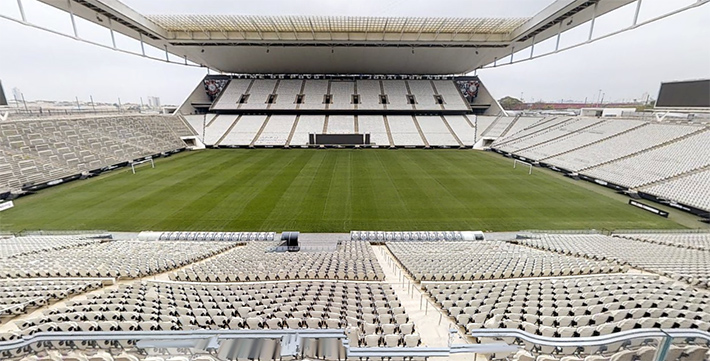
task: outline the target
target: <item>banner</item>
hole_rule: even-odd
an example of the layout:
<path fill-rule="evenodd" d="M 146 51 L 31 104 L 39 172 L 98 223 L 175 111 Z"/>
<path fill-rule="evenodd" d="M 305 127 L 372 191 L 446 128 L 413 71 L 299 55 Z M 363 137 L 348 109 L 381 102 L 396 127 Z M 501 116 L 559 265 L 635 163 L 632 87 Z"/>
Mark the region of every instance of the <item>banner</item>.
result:
<path fill-rule="evenodd" d="M 668 212 L 663 211 L 659 209 L 639 202 L 634 200 L 629 200 L 629 204 L 636 207 L 640 208 L 663 217 L 668 218 L 669 214 Z"/>
<path fill-rule="evenodd" d="M 14 207 L 14 205 L 13 201 L 5 201 L 7 202 L 0 203 L 0 211 L 3 211 Z"/>

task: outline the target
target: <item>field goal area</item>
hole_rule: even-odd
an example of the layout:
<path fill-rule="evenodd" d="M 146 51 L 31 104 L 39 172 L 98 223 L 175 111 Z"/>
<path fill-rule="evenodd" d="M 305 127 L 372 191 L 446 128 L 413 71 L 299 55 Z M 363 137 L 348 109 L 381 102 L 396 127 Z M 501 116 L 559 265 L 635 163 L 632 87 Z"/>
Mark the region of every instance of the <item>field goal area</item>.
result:
<path fill-rule="evenodd" d="M 154 161 L 152 157 L 137 161 L 133 161 L 131 164 L 132 174 L 136 174 L 136 168 L 142 165 L 150 163 L 151 167 L 151 168 L 155 168 L 155 166 Z"/>
<path fill-rule="evenodd" d="M 531 175 L 532 173 L 533 165 L 529 163 L 519 160 L 515 159 L 513 168 L 516 169 L 518 164 L 521 164 L 523 168 L 527 166 L 529 169 L 528 174 Z"/>

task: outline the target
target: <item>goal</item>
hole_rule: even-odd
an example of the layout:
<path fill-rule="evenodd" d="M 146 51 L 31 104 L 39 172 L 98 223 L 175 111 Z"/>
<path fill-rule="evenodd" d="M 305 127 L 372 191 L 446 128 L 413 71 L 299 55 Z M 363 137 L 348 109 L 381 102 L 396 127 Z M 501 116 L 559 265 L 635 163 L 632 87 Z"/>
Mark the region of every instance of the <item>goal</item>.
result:
<path fill-rule="evenodd" d="M 135 174 L 136 174 L 136 167 L 145 164 L 150 163 L 151 167 L 151 168 L 155 168 L 155 166 L 154 161 L 152 157 L 151 157 L 138 161 L 133 161 L 131 164 L 132 173 Z"/>
<path fill-rule="evenodd" d="M 519 160 L 515 159 L 513 168 L 516 169 L 518 164 L 520 164 L 529 168 L 528 174 L 531 175 L 533 167 L 532 164 Z"/>

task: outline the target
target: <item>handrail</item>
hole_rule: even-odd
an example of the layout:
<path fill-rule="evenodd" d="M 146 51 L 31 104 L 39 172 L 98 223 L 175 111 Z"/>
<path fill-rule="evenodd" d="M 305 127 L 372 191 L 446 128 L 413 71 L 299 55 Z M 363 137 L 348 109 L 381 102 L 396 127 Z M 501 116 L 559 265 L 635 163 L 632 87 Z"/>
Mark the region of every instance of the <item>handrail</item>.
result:
<path fill-rule="evenodd" d="M 667 337 L 678 338 L 700 338 L 710 342 L 710 332 L 694 329 L 635 329 L 604 335 L 589 337 L 547 337 L 529 333 L 522 330 L 514 329 L 477 329 L 468 334 L 473 337 L 515 337 L 534 344 L 545 346 L 559 347 L 580 346 L 597 346 L 641 338 L 651 338 L 656 337 L 663 338 Z"/>

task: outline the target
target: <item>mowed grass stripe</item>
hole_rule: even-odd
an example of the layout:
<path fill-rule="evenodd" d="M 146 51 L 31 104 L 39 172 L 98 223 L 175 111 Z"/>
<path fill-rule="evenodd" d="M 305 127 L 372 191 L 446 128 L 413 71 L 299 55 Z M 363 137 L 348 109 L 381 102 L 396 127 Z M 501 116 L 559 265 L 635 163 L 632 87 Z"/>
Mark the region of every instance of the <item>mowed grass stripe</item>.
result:
<path fill-rule="evenodd" d="M 512 169 L 511 161 L 491 153 L 455 150 L 317 150 L 243 149 L 239 150 L 211 150 L 181 154 L 156 161 L 156 169 L 142 166 L 134 176 L 126 169 L 91 179 L 58 186 L 17 200 L 15 208 L 0 213 L 0 229 L 17 231 L 25 229 L 104 229 L 116 231 L 163 230 L 268 231 L 297 230 L 304 232 L 346 232 L 354 229 L 371 230 L 479 230 L 563 229 L 680 228 L 678 224 L 631 207 L 620 200 L 576 185 L 571 181 L 536 170 L 529 176 L 526 169 Z"/>

